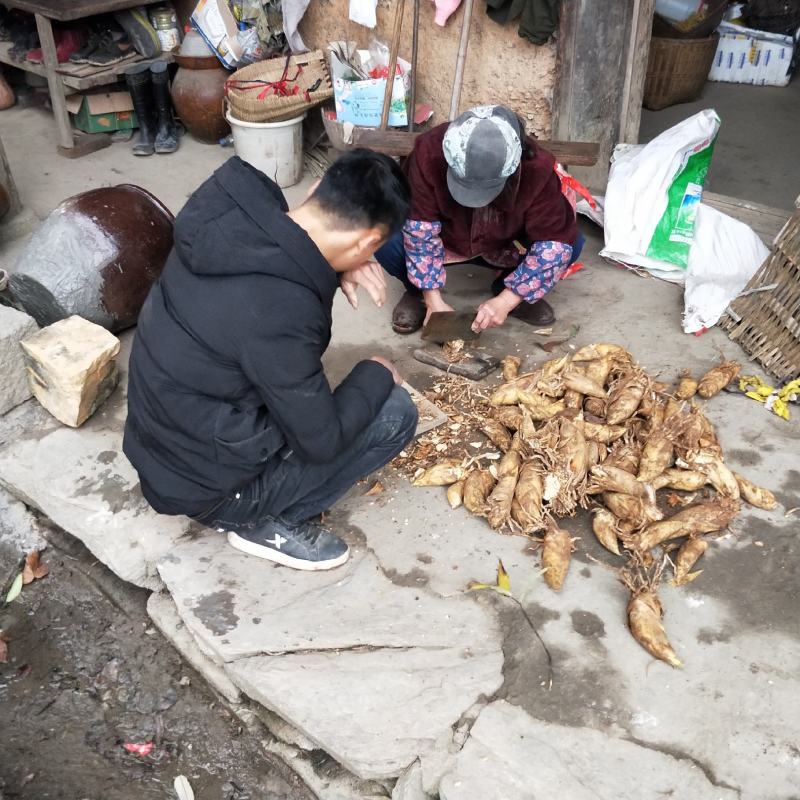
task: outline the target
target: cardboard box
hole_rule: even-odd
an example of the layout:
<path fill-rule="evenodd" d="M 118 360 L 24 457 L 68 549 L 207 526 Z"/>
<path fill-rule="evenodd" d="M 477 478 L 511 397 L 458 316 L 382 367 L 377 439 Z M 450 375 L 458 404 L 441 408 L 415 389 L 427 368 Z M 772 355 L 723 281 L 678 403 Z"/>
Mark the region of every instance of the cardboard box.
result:
<path fill-rule="evenodd" d="M 191 23 L 215 53 L 224 66 L 229 69 L 236 68 L 243 55 L 243 51 L 237 37 L 238 31 L 236 20 L 226 0 L 200 0 L 191 16 Z"/>
<path fill-rule="evenodd" d="M 720 37 L 717 49 L 708 79 L 712 81 L 742 83 L 762 85 L 786 86 L 791 78 L 791 67 L 794 51 L 794 39 L 790 36 L 770 33 L 723 22 L 718 29 Z"/>
<path fill-rule="evenodd" d="M 69 96 L 66 101 L 68 111 L 72 114 L 75 127 L 87 133 L 110 132 L 135 128 L 138 124 L 130 94 L 124 91 L 110 93 L 79 95 Z"/>
<path fill-rule="evenodd" d="M 349 122 L 355 125 L 377 128 L 380 124 L 386 83 L 386 79 L 350 80 L 346 79 L 347 70 L 335 56 L 331 55 L 330 59 L 337 121 L 342 123 Z M 405 60 L 397 58 L 401 73 L 395 77 L 388 121 L 389 126 L 405 127 L 408 123 L 408 109 L 411 65 Z M 365 50 L 356 51 L 364 64 L 369 58 L 369 52 Z"/>

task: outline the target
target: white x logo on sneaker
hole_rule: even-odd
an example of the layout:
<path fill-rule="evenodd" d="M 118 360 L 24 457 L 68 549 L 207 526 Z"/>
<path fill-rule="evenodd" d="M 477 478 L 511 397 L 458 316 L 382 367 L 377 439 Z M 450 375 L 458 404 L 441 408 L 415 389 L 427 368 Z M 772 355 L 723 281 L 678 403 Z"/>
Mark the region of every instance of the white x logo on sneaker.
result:
<path fill-rule="evenodd" d="M 280 551 L 282 544 L 289 540 L 283 537 L 277 533 L 274 540 L 266 540 L 266 543 L 275 546 Z"/>

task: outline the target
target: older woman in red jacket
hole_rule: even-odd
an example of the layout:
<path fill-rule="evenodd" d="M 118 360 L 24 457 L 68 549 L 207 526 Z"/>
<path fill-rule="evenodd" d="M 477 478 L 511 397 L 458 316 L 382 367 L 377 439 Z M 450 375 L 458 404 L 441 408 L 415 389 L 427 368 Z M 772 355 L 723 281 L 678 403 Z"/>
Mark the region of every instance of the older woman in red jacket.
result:
<path fill-rule="evenodd" d="M 502 106 L 479 106 L 468 111 L 449 124 L 443 124 L 418 137 L 405 169 L 411 184 L 412 204 L 404 229 L 374 255 L 388 273 L 404 282 L 406 292 L 392 313 L 393 330 L 405 334 L 418 330 L 431 312 L 453 310 L 443 297 L 447 264 L 470 262 L 494 268 L 498 274 L 492 286 L 492 297 L 480 305 L 473 327 L 476 331 L 502 325 L 510 313 L 536 325 L 547 325 L 556 319 L 549 305 L 542 299 L 577 258 L 583 243 L 570 202 L 562 195 L 553 157 L 525 135 L 523 123 L 513 111 Z"/>

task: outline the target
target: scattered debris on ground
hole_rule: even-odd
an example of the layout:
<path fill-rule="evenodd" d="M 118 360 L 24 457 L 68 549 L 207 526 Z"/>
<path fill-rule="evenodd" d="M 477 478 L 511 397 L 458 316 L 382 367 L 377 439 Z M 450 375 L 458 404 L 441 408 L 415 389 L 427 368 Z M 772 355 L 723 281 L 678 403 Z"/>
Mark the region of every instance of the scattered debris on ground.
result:
<path fill-rule="evenodd" d="M 308 800 L 310 793 L 264 756 L 257 736 L 246 729 L 238 717 L 225 707 L 152 625 L 144 607 L 148 593 L 124 583 L 99 564 L 80 544 L 55 530 L 49 536 L 52 542 L 40 559 L 38 552 L 30 553 L 22 566 L 8 548 L 0 550 L 3 600 L 9 586 L 20 578 L 21 592 L 0 610 L 0 724 L 3 734 L 3 756 L 0 760 L 0 793 L 7 799 L 97 798 L 122 800 L 193 796 L 215 800 Z M 34 579 L 24 584 L 21 576 L 30 573 Z"/>
<path fill-rule="evenodd" d="M 448 424 L 422 437 L 394 462 L 418 486 L 444 486 L 452 509 L 462 505 L 472 514 L 485 517 L 493 530 L 530 537 L 539 545 L 544 581 L 557 592 L 564 585 L 575 543 L 557 521 L 574 516 L 580 508 L 591 510 L 593 533 L 608 552 L 626 561 L 612 564 L 631 593 L 628 616 L 631 633 L 651 654 L 676 667 L 681 665 L 668 640 L 661 621 L 663 613 L 657 592 L 664 570 L 670 566 L 675 587 L 694 581 L 702 571 L 691 571 L 710 544 L 706 536 L 724 531 L 740 511 L 740 500 L 769 511 L 778 506 L 773 494 L 727 468 L 714 427 L 695 398 L 712 399 L 739 375 L 740 364 L 725 360 L 697 380 L 683 372 L 674 388 L 649 376 L 622 346 L 599 342 L 547 362 L 520 376 L 518 358 L 508 356 L 502 363 L 505 382 L 492 391 L 451 374 L 439 379 L 426 396 L 448 414 Z"/>

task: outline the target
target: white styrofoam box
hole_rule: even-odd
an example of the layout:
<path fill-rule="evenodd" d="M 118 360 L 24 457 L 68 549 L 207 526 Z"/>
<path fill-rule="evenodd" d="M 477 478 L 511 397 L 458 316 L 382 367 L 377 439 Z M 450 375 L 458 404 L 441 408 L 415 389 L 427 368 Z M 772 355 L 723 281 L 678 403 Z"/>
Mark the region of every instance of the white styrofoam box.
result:
<path fill-rule="evenodd" d="M 708 79 L 712 81 L 756 84 L 761 85 L 786 86 L 789 82 L 791 77 L 791 66 L 795 43 L 793 37 L 761 31 L 723 22 L 718 29 L 720 39 Z"/>

